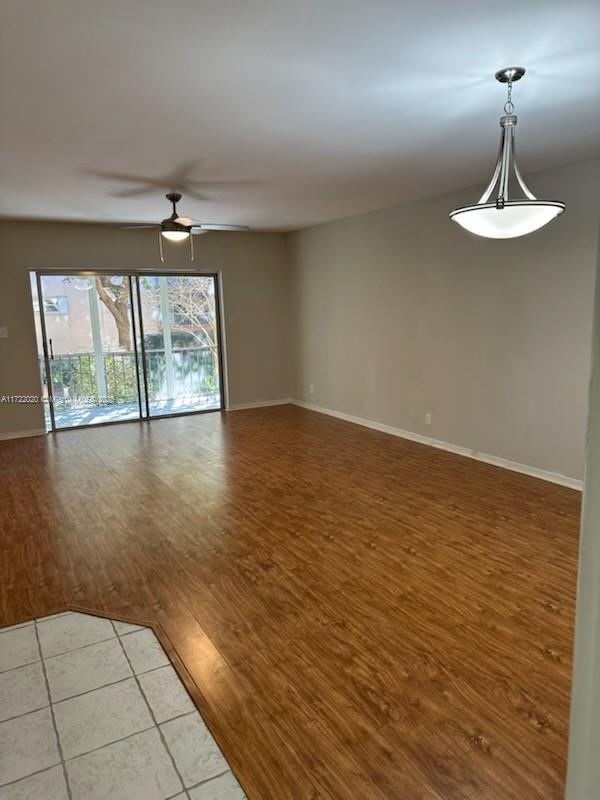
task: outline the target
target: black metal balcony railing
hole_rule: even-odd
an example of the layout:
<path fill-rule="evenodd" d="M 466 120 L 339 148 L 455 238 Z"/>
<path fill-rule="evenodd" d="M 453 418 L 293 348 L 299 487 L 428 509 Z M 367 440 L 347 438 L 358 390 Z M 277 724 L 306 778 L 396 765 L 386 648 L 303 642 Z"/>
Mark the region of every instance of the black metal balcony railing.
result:
<path fill-rule="evenodd" d="M 110 351 L 103 354 L 106 397 L 100 399 L 96 372 L 97 364 L 94 353 L 71 353 L 57 354 L 50 361 L 50 367 L 54 402 L 74 402 L 85 397 L 87 403 L 94 399 L 99 404 L 137 402 L 137 385 L 135 353 L 131 351 Z M 185 397 L 211 395 L 219 391 L 217 347 L 194 347 L 190 348 L 173 348 L 171 352 L 173 391 L 174 397 Z M 169 380 L 165 349 L 146 349 L 146 366 L 149 400 L 169 399 Z M 44 359 L 40 356 L 40 368 L 44 390 L 47 395 L 46 376 Z"/>

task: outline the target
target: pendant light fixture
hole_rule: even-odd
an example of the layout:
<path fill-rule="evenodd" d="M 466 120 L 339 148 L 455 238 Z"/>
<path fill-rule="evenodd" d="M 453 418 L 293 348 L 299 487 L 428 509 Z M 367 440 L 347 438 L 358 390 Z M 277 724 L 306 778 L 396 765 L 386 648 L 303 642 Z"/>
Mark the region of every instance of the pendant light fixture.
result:
<path fill-rule="evenodd" d="M 504 106 L 504 114 L 500 119 L 501 135 L 499 153 L 492 179 L 477 204 L 458 208 L 449 214 L 450 218 L 467 230 L 479 236 L 491 238 L 514 238 L 528 234 L 544 226 L 563 212 L 566 205 L 559 201 L 538 200 L 525 183 L 515 159 L 515 129 L 517 118 L 512 98 L 513 83 L 521 79 L 526 71 L 524 67 L 508 67 L 497 72 L 495 76 L 499 82 L 507 84 L 507 100 Z M 509 196 L 509 180 L 513 172 L 524 197 L 515 199 Z M 497 186 L 496 194 L 492 196 Z"/>

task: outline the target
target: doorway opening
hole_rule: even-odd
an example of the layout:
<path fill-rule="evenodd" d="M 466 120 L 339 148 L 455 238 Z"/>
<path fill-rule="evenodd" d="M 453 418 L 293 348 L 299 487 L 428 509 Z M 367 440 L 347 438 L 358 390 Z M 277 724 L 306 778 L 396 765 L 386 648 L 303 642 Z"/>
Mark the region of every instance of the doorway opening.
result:
<path fill-rule="evenodd" d="M 53 271 L 31 272 L 31 283 L 46 426 L 49 431 L 217 410 L 224 408 L 219 289 L 216 273 L 90 272 Z"/>

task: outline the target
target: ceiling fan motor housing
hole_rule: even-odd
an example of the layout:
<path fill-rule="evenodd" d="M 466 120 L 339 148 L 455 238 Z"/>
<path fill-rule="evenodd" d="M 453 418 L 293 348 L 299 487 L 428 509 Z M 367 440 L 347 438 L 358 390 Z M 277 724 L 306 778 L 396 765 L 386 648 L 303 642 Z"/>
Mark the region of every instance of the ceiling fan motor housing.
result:
<path fill-rule="evenodd" d="M 175 220 L 177 219 L 173 216 L 162 220 L 160 225 L 161 231 L 168 232 L 174 232 L 189 233 L 189 227 L 180 223 Z"/>

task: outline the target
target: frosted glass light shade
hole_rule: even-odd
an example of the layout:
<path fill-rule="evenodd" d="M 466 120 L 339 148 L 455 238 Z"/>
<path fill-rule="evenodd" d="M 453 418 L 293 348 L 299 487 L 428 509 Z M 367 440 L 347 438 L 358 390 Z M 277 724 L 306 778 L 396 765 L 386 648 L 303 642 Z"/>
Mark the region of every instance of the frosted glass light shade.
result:
<path fill-rule="evenodd" d="M 523 200 L 507 201 L 502 208 L 498 208 L 495 203 L 483 203 L 456 209 L 449 214 L 450 218 L 467 230 L 479 236 L 498 239 L 519 237 L 530 233 L 544 226 L 564 211 L 565 204 L 558 201 Z"/>
<path fill-rule="evenodd" d="M 185 240 L 189 236 L 189 232 L 185 231 L 179 231 L 165 230 L 161 231 L 161 235 L 167 239 L 176 242 Z"/>

